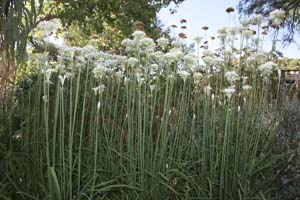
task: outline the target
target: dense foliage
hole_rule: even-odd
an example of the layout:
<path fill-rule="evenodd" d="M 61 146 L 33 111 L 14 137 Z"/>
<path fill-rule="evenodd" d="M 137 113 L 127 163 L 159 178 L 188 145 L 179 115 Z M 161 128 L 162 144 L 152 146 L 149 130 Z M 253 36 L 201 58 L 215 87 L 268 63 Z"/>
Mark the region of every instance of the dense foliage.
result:
<path fill-rule="evenodd" d="M 71 25 L 74 21 L 79 23 L 81 28 L 87 31 L 93 30 L 99 33 L 103 32 L 105 24 L 106 24 L 113 28 L 116 28 L 120 31 L 126 36 L 129 36 L 133 29 L 134 23 L 138 21 L 144 23 L 145 27 L 145 31 L 149 34 L 153 36 L 160 32 L 156 30 L 158 28 L 156 15 L 158 11 L 164 7 L 167 7 L 170 3 L 174 3 L 179 4 L 185 0 L 143 0 L 135 1 L 137 0 L 117 1 L 104 0 L 96 1 L 85 0 L 75 1 L 66 0 L 62 0 L 58 2 L 62 8 L 58 14 L 60 18 L 64 24 Z"/>

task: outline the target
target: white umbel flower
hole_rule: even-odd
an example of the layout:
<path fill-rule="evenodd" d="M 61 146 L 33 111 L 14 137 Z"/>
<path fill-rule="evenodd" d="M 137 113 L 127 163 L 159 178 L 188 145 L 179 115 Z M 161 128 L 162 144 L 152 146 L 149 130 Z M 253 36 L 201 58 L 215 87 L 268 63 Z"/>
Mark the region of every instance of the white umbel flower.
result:
<path fill-rule="evenodd" d="M 139 62 L 139 60 L 137 58 L 131 57 L 130 58 L 129 57 L 127 61 L 129 66 L 134 66 L 138 64 Z"/>
<path fill-rule="evenodd" d="M 263 19 L 263 15 L 261 14 L 257 14 L 250 19 L 250 23 L 253 25 L 260 25 L 261 24 Z"/>
<path fill-rule="evenodd" d="M 104 91 L 106 87 L 104 86 L 106 85 L 102 85 L 102 84 L 94 88 L 92 88 L 95 93 L 95 95 L 100 94 L 102 94 Z"/>
<path fill-rule="evenodd" d="M 197 36 L 192 40 L 196 41 L 194 42 L 199 45 L 202 39 L 201 37 Z"/>
<path fill-rule="evenodd" d="M 239 78 L 238 74 L 234 71 L 227 71 L 225 74 L 226 80 L 232 84 L 237 80 L 239 79 Z"/>
<path fill-rule="evenodd" d="M 159 46 L 163 49 L 164 49 L 168 46 L 169 42 L 169 39 L 165 38 L 166 37 L 162 37 L 158 39 L 157 40 L 158 46 Z"/>
<path fill-rule="evenodd" d="M 180 71 L 177 72 L 180 77 L 185 81 L 190 75 L 190 73 L 186 71 L 182 71 L 184 70 Z"/>
<path fill-rule="evenodd" d="M 277 67 L 277 64 L 271 61 L 269 62 L 267 62 L 259 66 L 258 65 L 258 70 L 261 74 L 262 76 L 267 77 L 271 74 L 274 68 Z"/>
<path fill-rule="evenodd" d="M 242 88 L 244 89 L 242 90 L 248 91 L 252 89 L 252 86 L 248 85 L 244 85 Z"/>
<path fill-rule="evenodd" d="M 229 100 L 235 92 L 235 89 L 231 87 L 224 89 L 223 91 L 228 98 Z"/>
<path fill-rule="evenodd" d="M 146 36 L 145 32 L 141 31 L 134 31 L 132 34 L 132 35 L 134 38 L 135 39 L 139 40 L 145 37 Z"/>
<path fill-rule="evenodd" d="M 285 17 L 285 12 L 281 10 L 277 9 L 273 10 L 275 11 L 270 12 L 270 19 L 274 25 L 279 25 L 284 21 Z"/>

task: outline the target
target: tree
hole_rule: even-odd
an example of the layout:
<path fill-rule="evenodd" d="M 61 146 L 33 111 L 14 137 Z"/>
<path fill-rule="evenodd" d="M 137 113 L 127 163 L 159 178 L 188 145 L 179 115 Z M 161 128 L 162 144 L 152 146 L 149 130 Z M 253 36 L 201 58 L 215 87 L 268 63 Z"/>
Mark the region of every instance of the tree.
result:
<path fill-rule="evenodd" d="M 148 34 L 155 34 L 155 29 L 159 28 L 157 25 L 157 20 L 156 15 L 158 11 L 164 7 L 166 7 L 171 3 L 179 4 L 185 0 L 117 0 L 119 1 L 111 0 L 80 0 L 76 1 L 70 0 L 59 0 L 59 5 L 60 9 L 58 14 L 64 25 L 70 26 L 73 22 L 78 22 L 85 31 L 89 32 L 90 29 L 94 30 L 99 33 L 100 33 L 104 30 L 104 26 L 107 25 L 111 27 L 120 30 L 123 34 L 127 36 L 131 33 L 133 28 L 133 24 L 137 21 L 142 21 L 145 25 L 145 29 Z"/>
<path fill-rule="evenodd" d="M 300 31 L 300 0 L 240 0 L 239 3 L 239 12 L 248 15 L 259 13 L 267 17 L 269 16 L 270 12 L 271 12 L 276 9 L 279 9 L 284 11 L 286 15 L 285 19 L 282 25 L 282 26 L 288 30 L 283 36 L 284 42 L 290 43 L 294 41 L 294 36 L 298 33 L 299 35 Z"/>

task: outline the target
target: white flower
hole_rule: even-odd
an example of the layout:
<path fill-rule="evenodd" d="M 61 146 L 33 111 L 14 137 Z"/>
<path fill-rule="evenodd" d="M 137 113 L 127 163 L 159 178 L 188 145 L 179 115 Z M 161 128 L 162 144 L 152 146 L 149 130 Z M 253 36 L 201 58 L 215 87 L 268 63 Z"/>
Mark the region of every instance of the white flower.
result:
<path fill-rule="evenodd" d="M 151 64 L 150 68 L 155 71 L 156 70 L 158 70 L 159 66 L 158 65 L 154 63 L 155 64 Z"/>
<path fill-rule="evenodd" d="M 194 42 L 199 45 L 202 39 L 201 37 L 197 36 L 192 40 L 196 41 Z"/>
<path fill-rule="evenodd" d="M 37 28 L 41 30 L 43 33 L 43 35 L 41 36 L 45 37 L 50 35 L 54 33 L 60 25 L 58 21 L 59 20 L 53 20 L 49 21 L 43 21 L 38 24 Z"/>
<path fill-rule="evenodd" d="M 285 12 L 281 10 L 277 9 L 273 10 L 275 11 L 270 12 L 270 19 L 274 25 L 279 25 L 284 21 L 285 17 Z"/>
<path fill-rule="evenodd" d="M 247 62 L 249 62 L 251 64 L 263 63 L 267 61 L 268 59 L 268 53 L 263 51 L 258 51 L 252 54 L 247 58 Z"/>
<path fill-rule="evenodd" d="M 262 76 L 266 76 L 266 77 L 270 75 L 272 72 L 273 68 L 277 67 L 277 64 L 273 62 L 269 61 L 271 62 L 266 62 L 266 63 L 259 66 L 258 65 L 258 70 L 259 70 Z"/>
<path fill-rule="evenodd" d="M 193 74 L 193 78 L 196 80 L 200 80 L 203 76 L 202 73 L 198 72 L 196 72 Z"/>
<path fill-rule="evenodd" d="M 131 39 L 125 38 L 127 39 L 124 39 L 121 43 L 122 46 L 127 47 L 131 45 L 133 41 Z"/>
<path fill-rule="evenodd" d="M 176 54 L 172 52 L 169 52 L 165 54 L 164 53 L 163 58 L 168 62 L 166 63 L 171 63 L 175 61 L 176 59 Z"/>
<path fill-rule="evenodd" d="M 132 35 L 134 38 L 135 39 L 139 40 L 145 37 L 146 36 L 145 32 L 141 31 L 134 31 L 132 34 Z"/>
<path fill-rule="evenodd" d="M 203 53 L 202 53 L 204 57 L 207 56 L 214 57 L 215 55 L 216 54 L 212 51 L 208 50 L 204 50 Z"/>
<path fill-rule="evenodd" d="M 227 71 L 225 74 L 225 76 L 228 82 L 230 82 L 232 85 L 236 80 L 240 79 L 239 78 L 238 74 L 234 71 Z"/>
<path fill-rule="evenodd" d="M 263 15 L 261 14 L 257 14 L 250 19 L 250 23 L 253 25 L 260 25 L 261 24 L 263 19 Z"/>
<path fill-rule="evenodd" d="M 124 72 L 122 71 L 119 71 L 115 72 L 115 76 L 118 77 L 116 78 L 120 80 L 121 79 L 124 77 Z"/>
<path fill-rule="evenodd" d="M 235 27 L 230 27 L 232 28 L 228 28 L 228 31 L 231 35 L 232 36 L 234 37 L 239 31 L 239 28 Z"/>
<path fill-rule="evenodd" d="M 247 38 L 248 40 L 252 35 L 253 37 L 253 31 L 249 29 L 243 29 L 241 32 L 241 34 Z"/>
<path fill-rule="evenodd" d="M 226 35 L 228 30 L 228 28 L 227 27 L 223 27 L 219 29 L 218 32 L 220 35 Z"/>
<path fill-rule="evenodd" d="M 190 75 L 190 73 L 186 71 L 180 70 L 182 71 L 178 71 L 177 74 L 185 81 Z"/>
<path fill-rule="evenodd" d="M 224 89 L 223 91 L 228 98 L 229 100 L 235 92 L 235 89 L 231 87 Z"/>
<path fill-rule="evenodd" d="M 248 85 L 245 85 L 241 88 L 243 88 L 243 90 L 247 91 L 252 89 L 252 86 Z"/>
<path fill-rule="evenodd" d="M 186 54 L 183 58 L 184 61 L 186 66 L 193 66 L 197 60 L 197 58 L 195 54 L 187 53 L 189 54 Z"/>
<path fill-rule="evenodd" d="M 127 60 L 129 66 L 134 66 L 138 64 L 139 62 L 139 60 L 137 58 L 131 57 Z"/>
<path fill-rule="evenodd" d="M 156 85 L 150 85 L 150 91 L 151 93 L 156 90 Z"/>
<path fill-rule="evenodd" d="M 206 56 L 202 58 L 204 63 L 207 65 L 205 66 L 210 66 L 214 64 L 214 58 L 210 56 Z"/>
<path fill-rule="evenodd" d="M 99 65 L 92 70 L 93 73 L 96 78 L 102 78 L 103 76 L 108 71 L 109 71 L 111 70 L 106 67 L 104 67 L 100 65 Z"/>
<path fill-rule="evenodd" d="M 100 94 L 102 94 L 103 93 L 105 89 L 105 85 L 102 85 L 102 84 L 94 88 L 91 88 L 94 90 L 95 94 L 95 95 Z"/>
<path fill-rule="evenodd" d="M 183 57 L 184 55 L 184 54 L 181 48 L 173 48 L 170 50 L 170 54 L 171 52 L 173 54 L 175 58 L 179 59 Z"/>
<path fill-rule="evenodd" d="M 158 46 L 159 46 L 163 49 L 164 49 L 168 46 L 169 42 L 169 39 L 165 38 L 166 37 L 162 37 L 158 39 L 157 40 Z"/>
<path fill-rule="evenodd" d="M 173 41 L 172 43 L 172 47 L 177 48 L 181 48 L 182 47 L 182 43 L 179 41 Z"/>
<path fill-rule="evenodd" d="M 141 46 L 147 50 L 149 47 L 150 49 L 154 48 L 155 45 L 153 39 L 146 37 L 148 38 L 143 38 L 140 40 Z"/>

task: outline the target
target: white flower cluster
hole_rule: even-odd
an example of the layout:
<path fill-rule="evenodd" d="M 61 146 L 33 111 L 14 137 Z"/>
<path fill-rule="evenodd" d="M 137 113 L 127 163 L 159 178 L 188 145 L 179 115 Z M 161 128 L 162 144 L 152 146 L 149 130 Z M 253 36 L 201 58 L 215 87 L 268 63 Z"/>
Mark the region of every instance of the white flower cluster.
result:
<path fill-rule="evenodd" d="M 223 90 L 223 91 L 229 100 L 230 98 L 231 100 L 232 95 L 235 93 L 235 89 L 233 87 L 229 87 Z"/>
<path fill-rule="evenodd" d="M 250 19 L 250 23 L 253 25 L 260 25 L 262 23 L 263 19 L 263 15 L 261 14 L 257 14 Z"/>
<path fill-rule="evenodd" d="M 286 16 L 285 17 L 285 12 L 281 10 L 277 9 L 273 10 L 275 11 L 270 12 L 270 17 L 269 17 L 273 24 L 276 25 L 280 25 L 284 20 Z"/>
<path fill-rule="evenodd" d="M 234 71 L 228 71 L 225 73 L 225 77 L 226 79 L 230 84 L 234 84 L 235 81 L 239 79 L 239 78 L 238 74 Z"/>
<path fill-rule="evenodd" d="M 259 66 L 258 65 L 258 69 L 261 74 L 264 78 L 266 78 L 271 75 L 272 72 L 275 67 L 277 67 L 277 64 L 271 61 L 267 62 Z"/>

